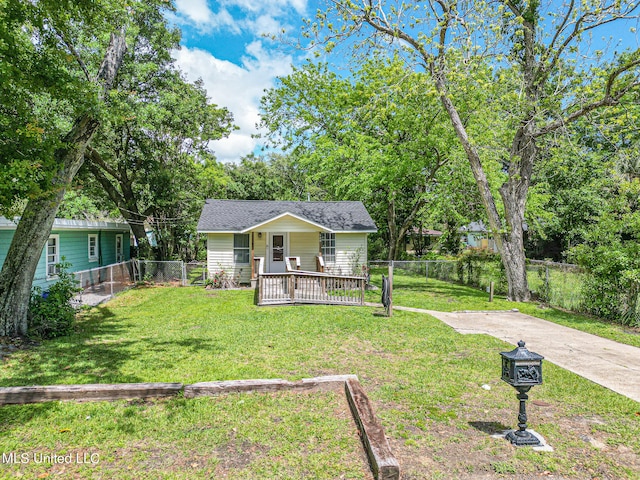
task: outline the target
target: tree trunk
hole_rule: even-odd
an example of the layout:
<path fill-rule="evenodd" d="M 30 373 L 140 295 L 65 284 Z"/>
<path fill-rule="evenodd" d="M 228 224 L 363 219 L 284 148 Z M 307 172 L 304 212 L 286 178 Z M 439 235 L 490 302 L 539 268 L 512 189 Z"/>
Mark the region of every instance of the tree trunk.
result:
<path fill-rule="evenodd" d="M 61 141 L 66 146 L 55 151 L 56 164 L 60 167 L 54 176 L 49 190 L 38 197 L 30 199 L 19 222 L 0 274 L 0 336 L 23 335 L 28 331 L 28 308 L 32 283 L 42 251 L 50 234 L 57 211 L 66 191 L 83 162 L 87 146 L 99 126 L 99 122 L 92 113 L 86 113 L 76 120 L 71 130 Z M 122 62 L 126 49 L 124 26 L 117 34 L 112 34 L 102 63 L 95 81 L 103 87 L 102 100 L 111 87 Z"/>
<path fill-rule="evenodd" d="M 502 233 L 501 238 L 502 248 L 501 252 L 508 283 L 508 298 L 515 301 L 530 301 L 530 294 L 527 277 L 523 230 L 527 196 L 533 169 L 533 163 L 537 153 L 537 149 L 534 135 L 535 125 L 532 117 L 525 120 L 516 133 L 512 144 L 509 179 L 499 190 L 504 204 L 507 225 L 506 232 Z"/>
<path fill-rule="evenodd" d="M 139 212 L 135 196 L 131 187 L 118 176 L 116 170 L 110 169 L 98 151 L 89 147 L 87 166 L 89 170 L 100 184 L 107 194 L 109 198 L 119 210 L 121 214 L 128 223 L 136 240 L 138 247 L 138 258 L 150 258 L 151 252 L 149 241 L 144 226 L 144 222 L 147 216 Z M 111 175 L 120 186 L 122 191 L 121 193 L 107 176 L 107 173 Z"/>
<path fill-rule="evenodd" d="M 0 274 L 0 336 L 11 335 L 26 335 L 28 326 L 27 315 L 32 283 L 40 257 L 50 234 L 57 211 L 66 190 L 83 162 L 85 148 L 98 126 L 98 122 L 89 116 L 85 116 L 77 121 L 65 140 L 69 146 L 55 153 L 60 169 L 52 182 L 52 188 L 48 193 L 29 201 L 19 222 Z"/>
<path fill-rule="evenodd" d="M 526 121 L 517 133 L 512 146 L 509 179 L 500 189 L 505 209 L 507 225 L 504 225 L 501 219 L 478 153 L 468 137 L 466 129 L 448 93 L 444 74 L 434 65 L 431 70 L 443 105 L 449 116 L 455 131 L 464 149 L 479 190 L 480 196 L 486 211 L 489 225 L 502 260 L 508 284 L 508 298 L 514 301 L 528 301 L 530 297 L 526 272 L 526 261 L 523 240 L 523 230 L 524 214 L 533 161 L 536 152 L 534 138 L 531 134 L 534 126 L 532 121 Z"/>
<path fill-rule="evenodd" d="M 131 222 L 129 224 L 138 246 L 138 258 L 146 259 L 150 258 L 151 252 L 149 240 L 146 233 L 145 229 L 143 225 L 139 223 L 135 223 Z M 124 217 L 128 222 L 133 219 L 131 219 L 126 216 Z"/>

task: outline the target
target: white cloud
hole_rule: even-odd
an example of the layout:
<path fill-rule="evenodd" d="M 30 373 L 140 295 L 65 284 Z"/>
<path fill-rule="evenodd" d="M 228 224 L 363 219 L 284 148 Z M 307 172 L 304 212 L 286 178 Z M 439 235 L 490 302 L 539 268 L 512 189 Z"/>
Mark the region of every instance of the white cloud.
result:
<path fill-rule="evenodd" d="M 212 29 L 217 30 L 225 28 L 229 29 L 234 33 L 240 33 L 237 23 L 229 12 L 223 8 L 214 13 L 209 7 L 207 0 L 176 0 L 176 20 L 180 23 L 192 24 L 201 31 L 206 31 Z"/>
<path fill-rule="evenodd" d="M 176 0 L 175 4 L 178 14 L 185 16 L 194 23 L 207 23 L 211 21 L 214 16 L 213 12 L 209 8 L 206 0 Z"/>
<path fill-rule="evenodd" d="M 215 32 L 228 31 L 234 34 L 251 33 L 256 35 L 265 34 L 273 34 L 290 27 L 288 19 L 293 19 L 296 24 L 302 16 L 306 14 L 308 0 L 271 0 L 264 2 L 252 0 L 222 0 L 215 2 L 204 0 L 175 0 L 176 12 L 174 16 L 178 24 L 195 26 L 200 32 Z M 232 16 L 230 11 L 236 12 L 236 17 Z M 211 4 L 216 5 L 217 11 L 212 8 Z"/>
<path fill-rule="evenodd" d="M 172 53 L 177 64 L 191 82 L 201 78 L 212 102 L 220 106 L 226 107 L 234 114 L 234 123 L 241 128 L 228 138 L 213 143 L 217 158 L 221 161 L 237 161 L 255 150 L 258 141 L 250 136 L 258 132 L 256 126 L 259 121 L 259 104 L 264 91 L 272 86 L 276 77 L 288 74 L 291 70 L 292 59 L 289 55 L 273 54 L 266 50 L 260 41 L 255 41 L 246 46 L 246 53 L 240 65 L 216 58 L 209 52 L 195 48 L 183 48 Z"/>
<path fill-rule="evenodd" d="M 236 161 L 255 150 L 258 141 L 250 135 L 257 133 L 256 125 L 259 121 L 259 103 L 265 89 L 272 87 L 275 77 L 290 74 L 293 57 L 275 49 L 268 48 L 261 34 L 280 35 L 283 30 L 292 31 L 292 25 L 297 25 L 306 13 L 308 0 L 269 0 L 265 1 L 247 0 L 176 0 L 176 13 L 172 18 L 178 26 L 194 27 L 199 34 L 198 45 L 202 47 L 204 38 L 210 38 L 212 42 L 245 42 L 243 56 L 237 59 L 232 58 L 233 62 L 217 58 L 209 52 L 202 49 L 185 46 L 173 53 L 177 64 L 192 82 L 201 77 L 212 103 L 228 108 L 234 114 L 234 123 L 241 128 L 226 139 L 214 143 L 216 155 L 220 161 Z"/>

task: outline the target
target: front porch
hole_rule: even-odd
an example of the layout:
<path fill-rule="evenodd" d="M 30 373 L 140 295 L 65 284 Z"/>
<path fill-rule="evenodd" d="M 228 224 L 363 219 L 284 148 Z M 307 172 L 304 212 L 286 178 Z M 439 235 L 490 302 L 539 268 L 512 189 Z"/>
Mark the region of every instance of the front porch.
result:
<path fill-rule="evenodd" d="M 281 273 L 264 273 L 264 261 L 263 257 L 256 257 L 254 270 L 256 274 L 255 285 L 257 289 L 257 305 L 309 304 L 358 305 L 363 305 L 366 281 L 365 277 L 335 275 L 319 272 L 303 271 L 299 269 L 300 261 L 299 257 L 286 257 L 287 272 Z M 319 268 L 321 268 L 321 260 L 319 260 Z"/>

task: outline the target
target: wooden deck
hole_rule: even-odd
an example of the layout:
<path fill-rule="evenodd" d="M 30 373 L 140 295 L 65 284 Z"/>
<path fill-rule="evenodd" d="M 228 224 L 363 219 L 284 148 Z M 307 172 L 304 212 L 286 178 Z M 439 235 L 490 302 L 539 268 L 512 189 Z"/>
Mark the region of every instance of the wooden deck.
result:
<path fill-rule="evenodd" d="M 347 305 L 364 305 L 365 277 L 339 276 L 316 272 L 291 271 L 284 273 L 261 273 L 258 277 L 258 305 L 295 304 L 324 304 Z"/>

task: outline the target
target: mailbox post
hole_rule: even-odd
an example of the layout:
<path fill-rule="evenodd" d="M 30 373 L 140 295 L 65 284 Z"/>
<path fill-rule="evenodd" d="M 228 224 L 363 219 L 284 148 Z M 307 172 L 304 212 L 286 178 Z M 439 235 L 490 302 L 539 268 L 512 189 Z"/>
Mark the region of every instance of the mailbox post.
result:
<path fill-rule="evenodd" d="M 513 386 L 518 392 L 517 397 L 520 402 L 518 421 L 518 425 L 519 429 L 509 433 L 506 438 L 510 440 L 512 444 L 519 446 L 530 445 L 540 445 L 540 441 L 531 432 L 527 431 L 526 401 L 528 397 L 527 393 L 530 389 L 533 386 L 542 384 L 542 361 L 544 357 L 534 352 L 528 351 L 525 347 L 525 342 L 521 340 L 513 351 L 500 353 L 502 360 L 502 380 Z"/>

